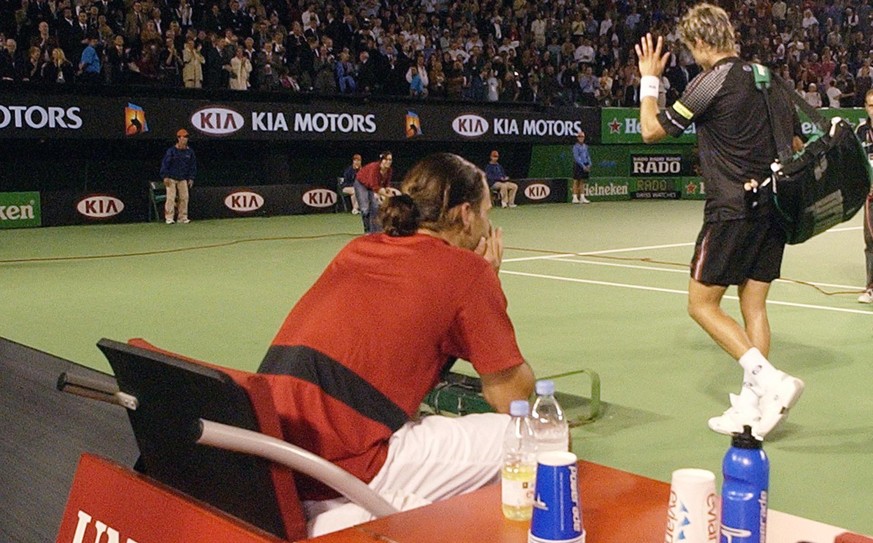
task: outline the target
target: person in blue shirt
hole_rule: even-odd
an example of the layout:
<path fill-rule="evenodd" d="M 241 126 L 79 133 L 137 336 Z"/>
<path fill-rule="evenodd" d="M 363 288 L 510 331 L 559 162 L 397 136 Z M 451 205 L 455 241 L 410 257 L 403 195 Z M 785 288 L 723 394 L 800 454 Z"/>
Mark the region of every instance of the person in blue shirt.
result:
<path fill-rule="evenodd" d="M 197 164 L 194 150 L 188 147 L 188 140 L 189 134 L 186 129 L 181 129 L 176 132 L 177 143 L 166 151 L 161 164 L 160 173 L 166 188 L 165 219 L 166 224 L 172 224 L 177 221 L 183 224 L 191 222 L 188 216 L 189 188 L 192 186 L 197 173 Z M 176 201 L 178 195 L 178 206 Z"/>
<path fill-rule="evenodd" d="M 341 189 L 343 194 L 349 196 L 352 204 L 352 214 L 356 215 L 360 213 L 358 201 L 354 189 L 354 183 L 356 179 L 357 173 L 361 168 L 362 164 L 362 158 L 360 154 L 354 154 L 352 158 L 352 164 L 346 168 L 341 179 Z"/>
<path fill-rule="evenodd" d="M 486 165 L 485 170 L 487 181 L 491 190 L 499 192 L 501 201 L 501 207 L 504 208 L 510 207 L 511 208 L 517 207 L 515 201 L 518 185 L 510 181 L 508 176 L 503 168 L 498 162 L 500 156 L 498 150 L 492 150 L 490 154 L 490 162 Z"/>
<path fill-rule="evenodd" d="M 80 60 L 79 69 L 79 82 L 95 84 L 100 82 L 101 66 L 101 62 L 100 57 L 96 50 L 96 46 L 98 42 L 97 35 L 90 32 L 87 39 L 88 45 L 83 49 Z"/>
<path fill-rule="evenodd" d="M 584 193 L 584 186 L 587 180 L 590 176 L 591 163 L 591 158 L 588 146 L 585 142 L 585 132 L 580 130 L 577 136 L 577 142 L 572 149 L 574 164 L 572 195 L 572 203 L 577 204 L 590 204 Z"/>

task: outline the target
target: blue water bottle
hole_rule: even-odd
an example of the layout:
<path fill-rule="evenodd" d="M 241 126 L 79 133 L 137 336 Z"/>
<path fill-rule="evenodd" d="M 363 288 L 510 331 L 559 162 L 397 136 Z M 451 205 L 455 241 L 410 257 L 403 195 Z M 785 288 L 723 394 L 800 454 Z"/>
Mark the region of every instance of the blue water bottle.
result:
<path fill-rule="evenodd" d="M 769 478 L 769 461 L 762 447 L 762 442 L 752 435 L 750 426 L 744 426 L 744 432 L 733 435 L 731 446 L 724 457 L 723 466 L 722 511 L 720 543 L 764 543 L 766 538 L 767 511 Z"/>

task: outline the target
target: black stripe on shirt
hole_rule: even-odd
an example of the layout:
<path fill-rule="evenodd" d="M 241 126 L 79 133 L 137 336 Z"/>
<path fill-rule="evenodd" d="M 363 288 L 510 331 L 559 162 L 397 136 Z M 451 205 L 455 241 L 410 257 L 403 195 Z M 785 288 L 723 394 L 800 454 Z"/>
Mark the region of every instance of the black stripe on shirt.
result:
<path fill-rule="evenodd" d="M 406 413 L 396 404 L 360 376 L 327 355 L 305 346 L 291 346 L 273 345 L 269 349 L 257 373 L 289 375 L 318 386 L 328 395 L 347 405 L 362 415 L 386 426 L 393 432 L 399 429 L 408 419 Z"/>

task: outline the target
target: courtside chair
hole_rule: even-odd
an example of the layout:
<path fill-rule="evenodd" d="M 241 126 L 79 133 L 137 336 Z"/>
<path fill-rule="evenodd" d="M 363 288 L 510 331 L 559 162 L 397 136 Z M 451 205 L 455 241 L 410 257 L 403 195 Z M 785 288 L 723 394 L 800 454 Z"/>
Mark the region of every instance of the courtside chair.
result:
<path fill-rule="evenodd" d="M 149 220 L 150 222 L 163 220 L 164 214 L 164 207 L 166 200 L 166 188 L 162 181 L 151 181 L 149 184 L 149 199 L 150 203 L 149 210 Z"/>
<path fill-rule="evenodd" d="M 341 203 L 344 212 L 349 212 L 349 200 L 347 200 L 348 196 L 343 192 L 343 187 L 344 177 L 337 177 L 337 185 L 336 189 L 337 195 L 337 205 L 334 211 L 338 211 L 339 205 Z"/>
<path fill-rule="evenodd" d="M 359 479 L 324 459 L 285 441 L 280 420 L 273 401 L 270 376 L 221 367 L 163 350 L 138 337 L 126 344 L 102 338 L 98 344 L 114 370 L 120 392 L 136 398 L 136 408 L 127 410 L 141 453 L 137 468 L 147 475 L 249 522 L 290 542 L 307 537 L 306 521 L 295 483 L 295 476 L 308 476 L 328 485 L 378 518 L 398 511 Z"/>

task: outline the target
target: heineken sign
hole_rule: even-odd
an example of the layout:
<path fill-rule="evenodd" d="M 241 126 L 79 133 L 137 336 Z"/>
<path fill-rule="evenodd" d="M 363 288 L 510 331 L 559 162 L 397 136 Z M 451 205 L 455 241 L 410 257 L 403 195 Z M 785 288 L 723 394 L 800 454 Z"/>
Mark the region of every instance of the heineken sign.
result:
<path fill-rule="evenodd" d="M 9 228 L 32 227 L 41 226 L 41 216 L 40 197 L 38 192 L 0 192 L 0 228 Z"/>
<path fill-rule="evenodd" d="M 601 108 L 601 144 L 638 144 L 642 142 L 638 108 Z M 693 123 L 679 138 L 665 137 L 660 143 L 664 144 L 687 143 L 692 143 L 696 142 L 695 127 Z"/>
<path fill-rule="evenodd" d="M 601 144 L 637 144 L 642 143 L 639 115 L 639 108 L 601 108 Z M 866 121 L 867 117 L 866 112 L 860 108 L 821 108 L 817 111 L 828 120 L 838 116 L 855 126 Z M 696 128 L 693 123 L 679 138 L 668 137 L 661 140 L 659 144 L 687 143 L 692 144 L 696 142 Z M 800 116 L 802 133 L 806 136 L 810 136 L 818 131 L 814 124 L 801 111 Z"/>

